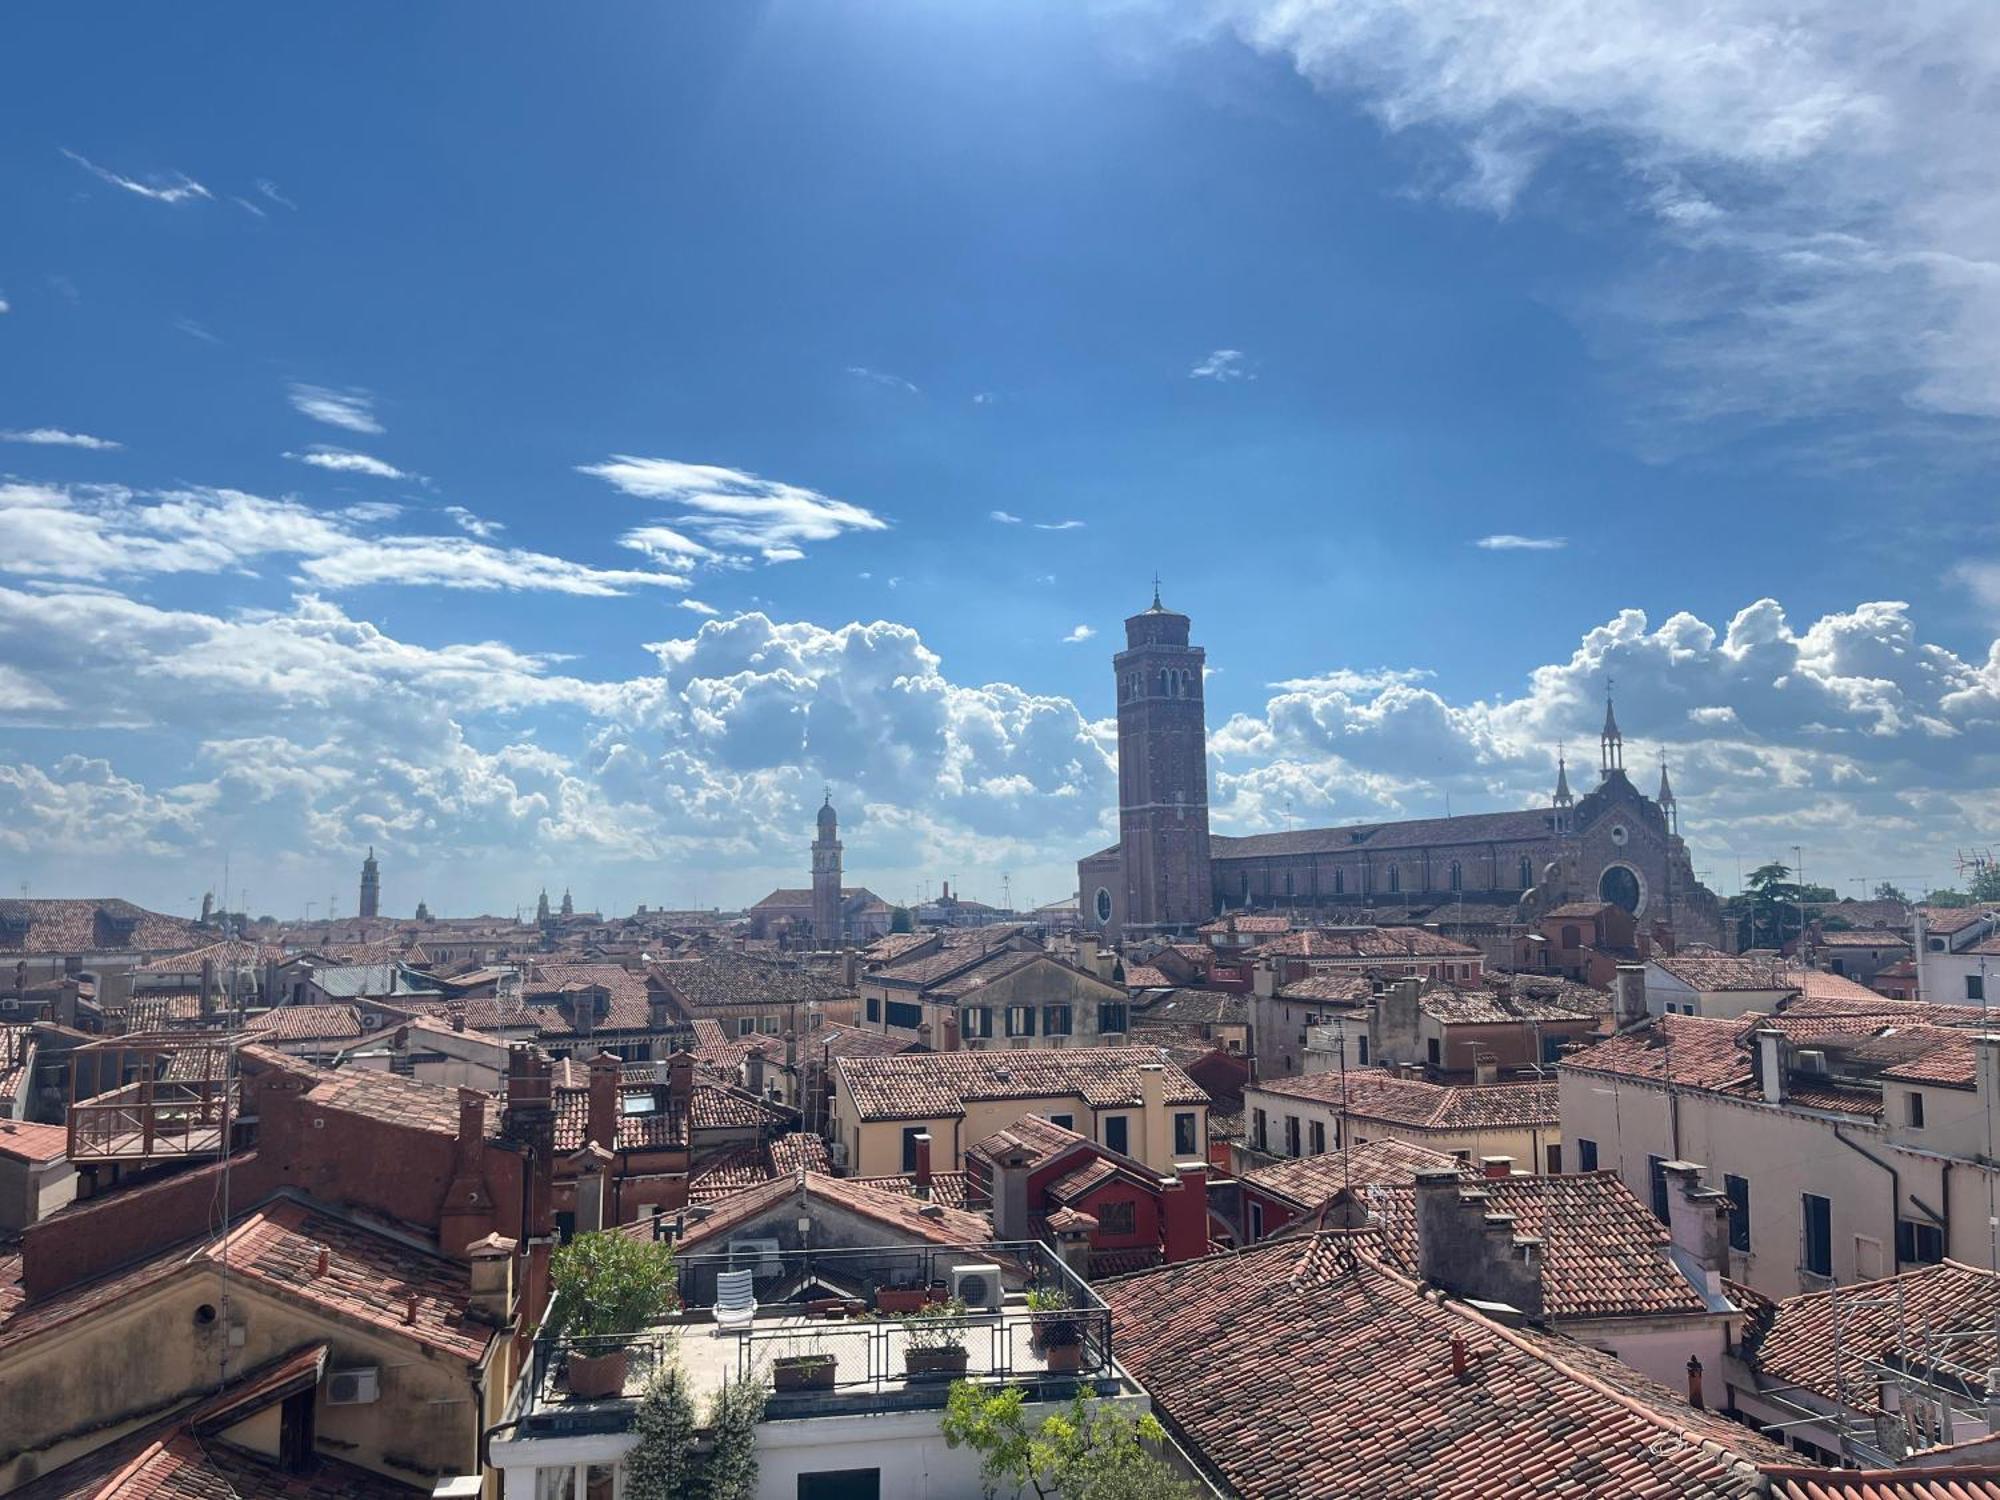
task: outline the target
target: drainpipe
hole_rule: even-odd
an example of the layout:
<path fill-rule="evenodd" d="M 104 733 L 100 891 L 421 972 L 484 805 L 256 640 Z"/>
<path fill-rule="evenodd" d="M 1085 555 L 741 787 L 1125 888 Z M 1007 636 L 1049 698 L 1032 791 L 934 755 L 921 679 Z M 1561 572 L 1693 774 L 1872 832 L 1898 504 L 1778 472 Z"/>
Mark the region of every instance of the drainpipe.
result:
<path fill-rule="evenodd" d="M 1837 1124 L 1833 1128 L 1833 1138 L 1888 1173 L 1891 1196 L 1891 1209 L 1889 1242 L 1891 1274 L 1900 1266 L 1895 1254 L 1895 1235 L 1900 1216 L 1900 1188 L 1899 1175 L 1896 1168 L 1841 1133 L 1841 1128 Z"/>

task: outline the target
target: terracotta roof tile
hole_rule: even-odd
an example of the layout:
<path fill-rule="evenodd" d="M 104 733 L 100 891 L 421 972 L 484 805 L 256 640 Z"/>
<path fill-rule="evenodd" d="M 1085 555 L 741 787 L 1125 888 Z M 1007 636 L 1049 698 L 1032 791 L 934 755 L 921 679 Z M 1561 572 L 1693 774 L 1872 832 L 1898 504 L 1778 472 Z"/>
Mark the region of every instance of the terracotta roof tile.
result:
<path fill-rule="evenodd" d="M 191 920 L 148 911 L 127 901 L 115 899 L 0 899 L 0 953 L 54 955 L 97 951 L 152 952 L 188 949 L 213 937 L 215 929 L 203 928 Z"/>
<path fill-rule="evenodd" d="M 357 1007 L 340 1004 L 304 1004 L 277 1008 L 252 1017 L 245 1028 L 260 1039 L 271 1041 L 331 1040 L 357 1039 L 364 1034 Z"/>
<path fill-rule="evenodd" d="M 1398 1078 L 1385 1072 L 1350 1072 L 1343 1074 L 1329 1072 L 1262 1081 L 1250 1086 L 1271 1095 L 1307 1099 L 1330 1104 L 1354 1117 L 1443 1132 L 1489 1129 L 1550 1128 L 1558 1124 L 1557 1085 L 1552 1082 L 1453 1085 Z"/>
<path fill-rule="evenodd" d="M 1688 953 L 1653 957 L 1652 961 L 1656 966 L 1700 992 L 1760 991 L 1781 991 L 1795 987 L 1782 962 L 1768 959 L 1710 953 Z"/>
<path fill-rule="evenodd" d="M 653 965 L 650 972 L 691 1015 L 703 1008 L 792 1005 L 848 997 L 854 990 L 836 981 L 787 964 L 732 954 L 714 954 L 696 959 L 670 960 Z"/>
<path fill-rule="evenodd" d="M 772 1167 L 778 1174 L 793 1174 L 802 1169 L 831 1174 L 832 1166 L 828 1143 L 820 1136 L 804 1132 L 793 1132 L 782 1136 L 771 1143 L 769 1150 Z"/>
<path fill-rule="evenodd" d="M 1162 1062 L 1156 1048 L 1078 1047 L 1074 1048 L 909 1054 L 888 1058 L 842 1058 L 837 1065 L 842 1085 L 863 1119 L 930 1118 L 964 1113 L 964 1101 L 1078 1096 L 1094 1109 L 1139 1104 L 1142 1100 L 1139 1068 L 1158 1063 L 1165 1071 L 1165 1101 L 1169 1104 L 1206 1104 L 1209 1096 L 1174 1063 Z"/>
<path fill-rule="evenodd" d="M 1307 1209 L 1317 1209 L 1345 1187 L 1375 1184 L 1412 1184 L 1418 1171 L 1460 1168 L 1470 1176 L 1474 1170 L 1450 1154 L 1388 1137 L 1351 1145 L 1344 1153 L 1339 1151 L 1285 1159 L 1244 1172 L 1241 1180 L 1261 1190 L 1280 1195 Z"/>

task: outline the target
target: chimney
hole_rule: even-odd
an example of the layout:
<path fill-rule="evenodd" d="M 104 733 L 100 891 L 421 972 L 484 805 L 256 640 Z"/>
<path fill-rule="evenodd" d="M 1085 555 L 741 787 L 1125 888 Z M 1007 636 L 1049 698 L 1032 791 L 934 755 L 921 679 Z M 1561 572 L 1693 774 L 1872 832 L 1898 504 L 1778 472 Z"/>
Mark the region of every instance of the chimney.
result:
<path fill-rule="evenodd" d="M 785 1058 L 785 1067 L 788 1073 L 796 1075 L 798 1064 L 798 1038 L 795 1030 L 788 1029 L 784 1034 Z"/>
<path fill-rule="evenodd" d="M 1698 1410 L 1704 1409 L 1703 1380 L 1704 1368 L 1698 1357 L 1691 1355 L 1686 1364 L 1687 1384 L 1687 1399 L 1690 1406 Z"/>
<path fill-rule="evenodd" d="M 414 1325 L 417 1320 L 419 1301 L 419 1295 L 413 1292 L 406 1297 L 403 1321 L 405 1325 Z"/>
<path fill-rule="evenodd" d="M 647 1029 L 657 1037 L 671 1030 L 673 1024 L 671 1002 L 666 990 L 656 981 L 649 979 L 647 999 L 648 1013 Z"/>
<path fill-rule="evenodd" d="M 1720 1278 L 1730 1270 L 1729 1220 L 1731 1205 L 1727 1194 L 1702 1184 L 1702 1165 L 1677 1159 L 1663 1164 L 1662 1170 L 1669 1183 L 1669 1227 L 1672 1244 L 1706 1273 L 1708 1291 L 1721 1294 Z"/>
<path fill-rule="evenodd" d="M 763 1043 L 756 1043 L 749 1048 L 744 1059 L 744 1077 L 747 1090 L 761 1099 L 763 1095 L 766 1060 Z"/>
<path fill-rule="evenodd" d="M 927 1201 L 932 1195 L 932 1137 L 926 1130 L 915 1137 L 915 1163 L 914 1184 L 916 1197 Z"/>
<path fill-rule="evenodd" d="M 684 1115 L 690 1106 L 693 1083 L 693 1056 L 685 1051 L 677 1051 L 668 1059 L 668 1101 L 670 1110 Z"/>
<path fill-rule="evenodd" d="M 992 1211 L 996 1237 L 1000 1242 L 1032 1239 L 1028 1223 L 1028 1182 L 1030 1159 L 1025 1149 L 1019 1146 L 1008 1146 L 993 1163 Z"/>
<path fill-rule="evenodd" d="M 200 971 L 200 979 L 199 1012 L 204 1017 L 212 1016 L 216 1008 L 217 979 L 216 967 L 212 957 L 204 957 L 201 962 Z"/>
<path fill-rule="evenodd" d="M 315 1277 L 323 1277 L 328 1274 L 330 1267 L 330 1249 L 323 1244 L 318 1251 L 314 1273 Z"/>
<path fill-rule="evenodd" d="M 1277 962 L 1269 955 L 1257 960 L 1252 974 L 1253 994 L 1256 998 L 1270 999 L 1275 996 L 1279 987 Z"/>
<path fill-rule="evenodd" d="M 1163 1260 L 1172 1263 L 1199 1258 L 1207 1254 L 1209 1246 L 1208 1221 L 1207 1168 L 1204 1162 L 1189 1160 L 1174 1163 L 1174 1177 L 1162 1180 Z"/>
<path fill-rule="evenodd" d="M 1490 1051 L 1480 1051 L 1474 1057 L 1473 1078 L 1474 1085 L 1481 1086 L 1498 1084 L 1498 1058 Z"/>
<path fill-rule="evenodd" d="M 448 1014 L 451 1030 L 457 1033 L 462 1033 L 466 1028 L 465 1009 L 462 1001 L 452 1001 L 448 1007 Z"/>
<path fill-rule="evenodd" d="M 1450 1341 L 1450 1354 L 1452 1374 L 1455 1381 L 1462 1384 L 1469 1380 L 1470 1366 L 1466 1343 L 1462 1336 L 1454 1334 Z"/>
<path fill-rule="evenodd" d="M 621 1059 L 606 1050 L 588 1061 L 586 1140 L 610 1151 L 617 1149 L 620 1102 Z"/>
<path fill-rule="evenodd" d="M 1646 997 L 1646 967 L 1642 964 L 1618 964 L 1614 979 L 1614 1027 L 1620 1031 L 1643 1024 L 1647 1020 L 1649 1012 Z"/>
<path fill-rule="evenodd" d="M 1141 1088 L 1142 1116 L 1137 1157 L 1151 1166 L 1156 1156 L 1165 1156 L 1171 1148 L 1171 1131 L 1166 1117 L 1164 1065 L 1157 1062 L 1140 1064 L 1138 1069 Z"/>
<path fill-rule="evenodd" d="M 1784 1034 L 1775 1027 L 1761 1027 L 1754 1033 L 1757 1044 L 1757 1071 L 1765 1101 L 1772 1104 L 1782 1104 L 1786 1096 L 1784 1065 Z"/>
<path fill-rule="evenodd" d="M 1068 1268 L 1081 1280 L 1088 1281 L 1090 1277 L 1090 1234 L 1097 1226 L 1097 1221 L 1089 1215 L 1065 1209 L 1061 1212 L 1063 1223 L 1050 1225 L 1056 1236 L 1058 1254 Z"/>
<path fill-rule="evenodd" d="M 567 1158 L 573 1184 L 575 1227 L 580 1232 L 592 1232 L 610 1227 L 615 1215 L 607 1211 L 610 1168 L 615 1159 L 612 1153 L 594 1141 L 590 1141 Z"/>
<path fill-rule="evenodd" d="M 1479 1158 L 1480 1176 L 1486 1179 L 1507 1179 L 1513 1175 L 1513 1157 L 1504 1155 L 1486 1155 Z"/>
<path fill-rule="evenodd" d="M 1099 948 L 1099 940 L 1095 935 L 1079 934 L 1076 940 L 1076 968 L 1095 975 Z"/>
<path fill-rule="evenodd" d="M 490 1326 L 508 1327 L 513 1318 L 513 1264 L 518 1242 L 495 1231 L 468 1246 L 471 1295 L 468 1310 L 471 1317 Z"/>
<path fill-rule="evenodd" d="M 845 948 L 840 952 L 839 967 L 840 980 L 843 988 L 851 992 L 857 987 L 859 968 L 859 955 L 853 948 Z"/>
<path fill-rule="evenodd" d="M 1540 1238 L 1517 1234 L 1515 1217 L 1494 1210 L 1491 1195 L 1482 1189 L 1466 1187 L 1455 1169 L 1431 1169 L 1418 1172 L 1415 1191 L 1420 1277 L 1461 1298 L 1510 1306 L 1528 1320 L 1540 1320 L 1543 1310 L 1540 1263 L 1544 1246 Z"/>

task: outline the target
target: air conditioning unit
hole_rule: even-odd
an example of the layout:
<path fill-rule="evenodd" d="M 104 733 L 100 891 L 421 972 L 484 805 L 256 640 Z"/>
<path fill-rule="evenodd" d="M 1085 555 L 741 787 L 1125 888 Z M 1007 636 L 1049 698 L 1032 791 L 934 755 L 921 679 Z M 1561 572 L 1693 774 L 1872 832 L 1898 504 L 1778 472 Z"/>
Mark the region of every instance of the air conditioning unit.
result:
<path fill-rule="evenodd" d="M 780 1240 L 773 1238 L 741 1238 L 731 1240 L 728 1245 L 729 1263 L 731 1270 L 752 1269 L 754 1277 L 766 1277 L 778 1275 L 783 1269 Z"/>
<path fill-rule="evenodd" d="M 952 1295 L 970 1310 L 999 1311 L 1003 1294 L 1000 1266 L 989 1263 L 973 1263 L 951 1267 Z"/>
<path fill-rule="evenodd" d="M 379 1366 L 332 1371 L 328 1377 L 326 1401 L 330 1405 L 353 1405 L 374 1403 L 379 1398 Z"/>
<path fill-rule="evenodd" d="M 829 1145 L 830 1158 L 833 1165 L 844 1169 L 848 1164 L 849 1156 L 849 1144 L 844 1141 L 831 1141 Z"/>

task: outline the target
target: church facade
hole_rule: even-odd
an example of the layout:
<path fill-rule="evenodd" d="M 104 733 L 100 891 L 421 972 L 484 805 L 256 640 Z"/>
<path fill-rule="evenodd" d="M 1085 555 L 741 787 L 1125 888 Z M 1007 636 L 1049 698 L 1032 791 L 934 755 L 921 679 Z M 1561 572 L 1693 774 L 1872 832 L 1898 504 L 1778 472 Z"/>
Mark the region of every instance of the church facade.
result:
<path fill-rule="evenodd" d="M 1663 764 L 1658 794 L 1648 797 L 1627 777 L 1621 734 L 1607 700 L 1597 786 L 1576 798 L 1560 759 L 1556 791 L 1547 807 L 1235 837 L 1208 833 L 1200 649 L 1189 645 L 1189 617 L 1162 610 L 1156 597 L 1153 608 L 1127 620 L 1128 647 L 1113 660 L 1119 688 L 1120 842 L 1078 862 L 1079 903 L 1086 924 L 1126 938 L 1189 929 L 1223 910 L 1290 910 L 1331 922 L 1359 922 L 1457 903 L 1506 908 L 1523 923 L 1568 900 L 1601 899 L 1673 932 L 1677 941 L 1721 944 L 1723 922 L 1718 899 L 1699 883 L 1678 828 L 1677 804 Z"/>

